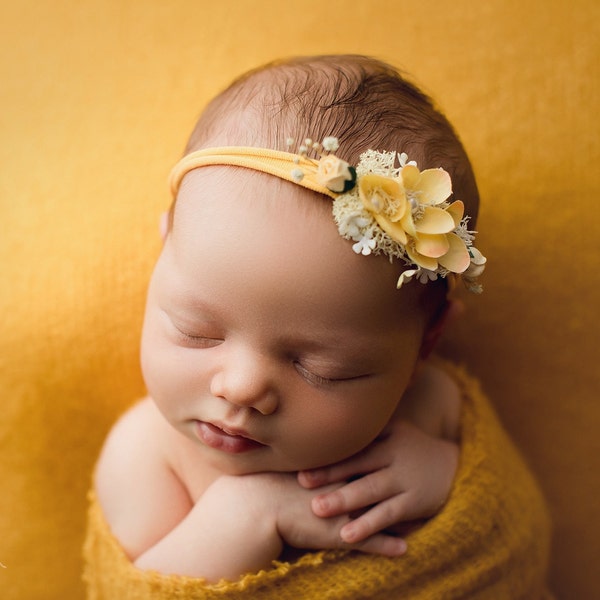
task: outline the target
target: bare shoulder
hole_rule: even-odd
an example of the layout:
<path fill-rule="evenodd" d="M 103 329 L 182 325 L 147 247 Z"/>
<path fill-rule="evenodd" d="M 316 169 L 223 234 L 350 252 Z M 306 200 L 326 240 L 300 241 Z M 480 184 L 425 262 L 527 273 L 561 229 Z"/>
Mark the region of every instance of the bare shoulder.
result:
<path fill-rule="evenodd" d="M 429 434 L 446 439 L 455 441 L 459 438 L 461 406 L 462 402 L 460 389 L 452 377 L 441 368 L 428 363 L 420 371 L 415 381 L 406 393 L 402 401 L 402 409 L 403 415 Z"/>
<path fill-rule="evenodd" d="M 129 556 L 133 559 L 155 543 L 190 511 L 191 501 L 184 486 L 175 474 L 169 459 L 168 445 L 170 440 L 170 427 L 164 420 L 150 399 L 144 399 L 133 406 L 116 422 L 108 435 L 96 466 L 95 479 L 96 494 L 109 526 Z"/>

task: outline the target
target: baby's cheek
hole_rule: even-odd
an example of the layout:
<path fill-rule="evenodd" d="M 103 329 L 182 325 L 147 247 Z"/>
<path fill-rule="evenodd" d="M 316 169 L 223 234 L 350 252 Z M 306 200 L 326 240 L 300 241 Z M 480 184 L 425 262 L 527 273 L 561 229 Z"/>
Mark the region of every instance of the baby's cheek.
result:
<path fill-rule="evenodd" d="M 374 440 L 386 424 L 387 420 L 382 421 L 378 419 L 359 417 L 350 414 L 346 411 L 341 411 L 336 414 L 321 414 L 312 427 L 311 432 L 307 435 L 305 444 L 307 451 L 318 455 L 317 464 L 306 468 L 312 468 L 338 462 L 347 458 L 362 450 Z"/>
<path fill-rule="evenodd" d="M 184 370 L 186 362 L 182 360 L 178 360 L 171 349 L 157 337 L 152 336 L 151 332 L 143 335 L 141 350 L 141 366 L 143 378 L 150 395 L 158 397 L 165 393 L 172 392 L 176 388 L 184 384 L 186 380 L 182 372 Z"/>

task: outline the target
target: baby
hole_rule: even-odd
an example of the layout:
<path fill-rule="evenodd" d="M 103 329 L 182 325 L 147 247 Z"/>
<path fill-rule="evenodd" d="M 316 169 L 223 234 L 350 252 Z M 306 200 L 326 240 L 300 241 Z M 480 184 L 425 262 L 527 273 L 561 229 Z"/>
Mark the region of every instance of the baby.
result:
<path fill-rule="evenodd" d="M 271 568 L 274 560 L 290 560 L 310 549 L 351 549 L 395 558 L 407 550 L 402 534 L 438 512 L 448 499 L 457 467 L 462 393 L 452 375 L 427 359 L 446 323 L 458 309 L 448 295 L 459 278 L 474 292 L 485 261 L 472 242 L 479 197 L 469 161 L 451 126 L 423 94 L 386 64 L 357 55 L 295 59 L 270 65 L 241 77 L 207 106 L 192 134 L 183 160 L 175 167 L 170 181 L 176 200 L 163 225 L 164 246 L 150 282 L 142 339 L 142 368 L 149 395 L 130 409 L 115 425 L 106 442 L 96 470 L 95 493 L 110 530 L 135 568 L 217 581 Z"/>

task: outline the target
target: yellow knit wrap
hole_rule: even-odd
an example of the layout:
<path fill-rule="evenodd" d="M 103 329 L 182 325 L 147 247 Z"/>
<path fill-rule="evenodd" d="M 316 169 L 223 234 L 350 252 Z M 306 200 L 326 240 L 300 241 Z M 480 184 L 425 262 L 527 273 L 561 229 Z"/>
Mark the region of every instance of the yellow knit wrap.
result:
<path fill-rule="evenodd" d="M 351 600 L 361 598 L 380 600 L 406 599 L 423 600 L 465 598 L 469 599 L 530 600 L 549 598 L 544 583 L 549 545 L 549 523 L 544 502 L 536 484 L 499 422 L 477 382 L 459 369 L 445 365 L 461 387 L 463 398 L 461 458 L 453 490 L 445 507 L 438 515 L 408 537 L 408 551 L 405 556 L 394 559 L 354 552 L 326 551 L 307 553 L 295 562 L 275 562 L 271 569 L 243 576 L 238 581 L 207 584 L 199 579 L 140 571 L 133 566 L 110 531 L 92 491 L 90 495 L 89 528 L 84 552 L 86 563 L 85 577 L 88 588 L 88 600 L 153 600 L 177 598 L 183 600 L 298 600 L 307 599 Z"/>

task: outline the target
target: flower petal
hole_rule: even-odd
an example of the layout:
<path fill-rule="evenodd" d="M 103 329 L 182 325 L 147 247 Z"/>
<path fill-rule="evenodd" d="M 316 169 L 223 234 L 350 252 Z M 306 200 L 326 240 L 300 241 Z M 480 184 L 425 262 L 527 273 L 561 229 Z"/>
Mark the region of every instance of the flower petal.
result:
<path fill-rule="evenodd" d="M 407 210 L 401 220 L 401 224 L 404 230 L 410 236 L 414 238 L 418 235 L 412 215 L 412 210 Z"/>
<path fill-rule="evenodd" d="M 420 192 L 419 201 L 424 204 L 436 205 L 446 200 L 452 194 L 452 188 L 450 176 L 445 170 L 440 168 L 436 169 L 427 169 L 421 172 L 415 188 L 410 188 Z"/>
<path fill-rule="evenodd" d="M 401 175 L 404 187 L 412 190 L 416 188 L 419 182 L 420 172 L 416 165 L 412 164 L 408 164 L 401 169 Z"/>
<path fill-rule="evenodd" d="M 438 259 L 424 256 L 419 253 L 409 245 L 406 245 L 406 251 L 411 261 L 420 267 L 433 271 L 435 271 L 438 267 Z"/>
<path fill-rule="evenodd" d="M 456 273 L 461 273 L 465 271 L 470 264 L 470 256 L 465 244 L 460 237 L 453 233 L 448 233 L 446 237 L 449 243 L 449 249 L 447 253 L 438 259 L 439 264 L 450 271 Z"/>
<path fill-rule="evenodd" d="M 454 220 L 455 228 L 459 226 L 463 218 L 464 214 L 464 203 L 459 200 L 452 203 L 447 207 L 446 211 L 451 214 Z"/>
<path fill-rule="evenodd" d="M 456 227 L 453 216 L 443 209 L 426 205 L 423 209 L 423 215 L 415 223 L 416 232 L 430 234 L 443 234 L 451 232 Z"/>
<path fill-rule="evenodd" d="M 393 222 L 387 219 L 385 216 L 375 213 L 373 216 L 382 230 L 386 232 L 392 239 L 404 245 L 408 244 L 408 239 L 401 222 Z"/>
<path fill-rule="evenodd" d="M 487 260 L 479 250 L 473 246 L 470 247 L 471 262 L 476 265 L 483 265 L 485 264 Z"/>
<path fill-rule="evenodd" d="M 412 270 L 407 270 L 402 273 L 401 274 L 397 282 L 397 289 L 400 289 L 404 283 L 406 283 L 410 282 L 413 276 L 418 273 L 418 269 L 414 269 Z"/>
<path fill-rule="evenodd" d="M 438 234 L 434 235 L 430 234 L 420 234 L 418 238 L 416 239 L 415 248 L 418 253 L 430 258 L 438 258 L 446 254 L 450 250 L 450 245 L 447 239 L 447 236 L 443 234 Z"/>

